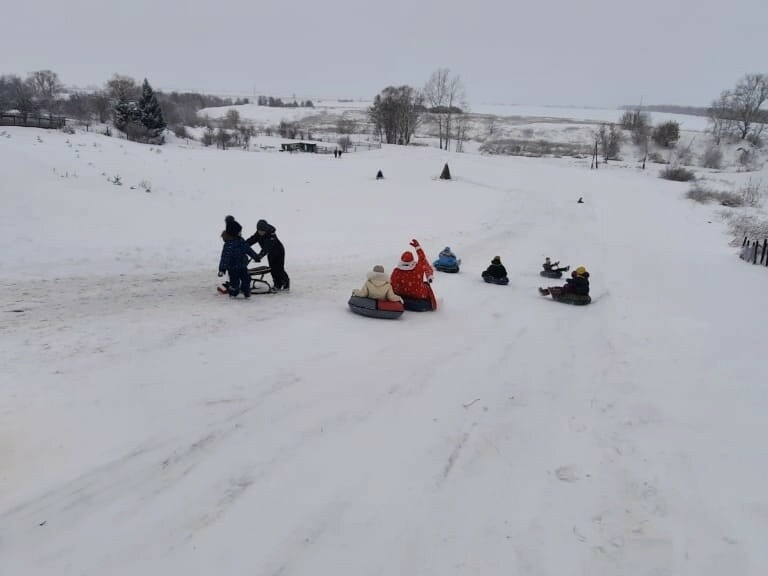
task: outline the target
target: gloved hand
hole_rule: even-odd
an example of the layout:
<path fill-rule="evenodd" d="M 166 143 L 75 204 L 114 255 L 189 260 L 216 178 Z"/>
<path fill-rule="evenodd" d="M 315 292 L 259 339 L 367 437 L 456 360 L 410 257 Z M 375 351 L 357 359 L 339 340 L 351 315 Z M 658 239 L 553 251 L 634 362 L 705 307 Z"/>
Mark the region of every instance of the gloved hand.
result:
<path fill-rule="evenodd" d="M 420 246 L 418 240 L 414 239 L 413 238 L 409 244 L 415 248 L 419 248 Z"/>
<path fill-rule="evenodd" d="M 224 274 L 224 272 L 223 271 L 219 271 L 218 273 L 218 277 L 222 277 Z"/>

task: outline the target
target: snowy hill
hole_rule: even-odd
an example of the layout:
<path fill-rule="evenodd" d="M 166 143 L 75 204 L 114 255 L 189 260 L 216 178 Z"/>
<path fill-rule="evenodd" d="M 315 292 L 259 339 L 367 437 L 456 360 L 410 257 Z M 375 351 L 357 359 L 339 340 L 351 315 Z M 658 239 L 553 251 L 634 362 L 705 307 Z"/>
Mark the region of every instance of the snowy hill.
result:
<path fill-rule="evenodd" d="M 8 575 L 330 574 L 495 575 L 763 575 L 768 564 L 768 499 L 765 494 L 768 375 L 764 355 L 766 269 L 741 263 L 714 208 L 684 199 L 687 185 L 658 179 L 658 165 L 644 171 L 616 166 L 590 172 L 587 161 L 451 154 L 431 148 L 390 147 L 343 156 L 220 151 L 175 143 L 156 148 L 91 134 L 8 129 L 0 137 L 0 315 L 0 563 Z M 415 236 L 433 258 L 447 244 L 464 260 L 461 274 L 435 277 L 440 310 L 381 322 L 352 315 L 345 301 L 375 263 L 390 270 Z M 232 301 L 214 291 L 225 214 L 234 214 L 251 234 L 259 217 L 273 222 L 286 246 L 292 293 Z M 591 270 L 593 304 L 582 309 L 555 303 L 537 294 L 544 256 Z M 485 285 L 478 275 L 498 253 L 511 275 L 509 287 Z M 456 180 L 436 179 L 446 160 Z"/>

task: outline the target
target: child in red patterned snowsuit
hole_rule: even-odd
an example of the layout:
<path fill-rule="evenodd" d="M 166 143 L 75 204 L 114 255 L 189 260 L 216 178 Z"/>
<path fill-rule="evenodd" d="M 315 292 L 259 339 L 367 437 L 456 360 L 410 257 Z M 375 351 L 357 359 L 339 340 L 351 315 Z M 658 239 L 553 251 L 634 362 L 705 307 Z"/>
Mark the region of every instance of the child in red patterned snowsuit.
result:
<path fill-rule="evenodd" d="M 392 287 L 395 293 L 403 297 L 406 309 L 427 311 L 437 309 L 437 303 L 431 285 L 434 272 L 425 254 L 418 241 L 414 239 L 410 243 L 416 250 L 418 260 L 414 260 L 412 252 L 407 251 L 402 254 L 400 261 L 392 273 L 390 279 Z"/>

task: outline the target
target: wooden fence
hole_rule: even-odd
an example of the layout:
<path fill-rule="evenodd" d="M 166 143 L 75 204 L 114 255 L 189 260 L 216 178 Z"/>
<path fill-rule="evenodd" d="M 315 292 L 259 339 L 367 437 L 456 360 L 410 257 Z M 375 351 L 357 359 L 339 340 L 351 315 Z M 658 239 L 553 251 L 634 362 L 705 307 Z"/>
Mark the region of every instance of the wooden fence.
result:
<path fill-rule="evenodd" d="M 10 113 L 0 113 L 0 126 L 13 126 L 32 127 L 48 129 L 61 129 L 66 123 L 66 118 L 62 116 L 52 115 L 42 115 L 27 113 L 28 114 L 14 112 Z"/>
<path fill-rule="evenodd" d="M 752 241 L 751 242 L 746 236 L 743 241 L 740 257 L 744 260 L 753 264 L 759 264 L 768 267 L 768 239 L 764 239 L 762 243 L 758 240 Z"/>

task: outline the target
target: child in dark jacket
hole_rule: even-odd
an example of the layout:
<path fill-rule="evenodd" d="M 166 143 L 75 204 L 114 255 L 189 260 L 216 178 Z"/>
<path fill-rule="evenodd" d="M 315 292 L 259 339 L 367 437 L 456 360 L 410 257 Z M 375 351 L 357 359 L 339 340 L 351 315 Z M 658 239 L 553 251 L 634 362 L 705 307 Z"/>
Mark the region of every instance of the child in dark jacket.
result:
<path fill-rule="evenodd" d="M 250 287 L 251 283 L 247 268 L 247 256 L 257 259 L 257 255 L 246 243 L 242 237 L 230 234 L 225 229 L 220 236 L 224 242 L 220 259 L 218 276 L 222 277 L 226 271 L 229 275 L 228 293 L 232 297 L 236 297 L 241 291 L 246 299 L 250 297 Z"/>
<path fill-rule="evenodd" d="M 285 249 L 283 245 L 276 235 L 276 228 L 270 224 L 265 220 L 261 219 L 257 223 L 256 233 L 246 240 L 248 247 L 258 243 L 262 251 L 254 258 L 258 263 L 266 254 L 268 264 L 271 269 L 271 273 L 275 290 L 280 291 L 288 291 L 290 287 L 290 279 L 285 270 Z"/>
<path fill-rule="evenodd" d="M 499 256 L 495 256 L 492 260 L 488 268 L 482 273 L 482 277 L 490 276 L 492 278 L 500 280 L 507 277 L 507 272 L 505 268 L 502 264 Z"/>
<path fill-rule="evenodd" d="M 539 288 L 539 292 L 543 295 L 551 295 L 556 298 L 566 294 L 571 294 L 581 296 L 588 296 L 590 288 L 589 279 L 589 272 L 582 266 L 579 267 L 573 271 L 570 278 L 566 279 L 566 284 L 560 287 Z"/>

